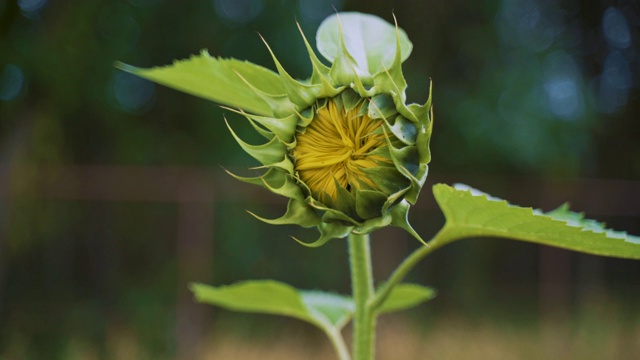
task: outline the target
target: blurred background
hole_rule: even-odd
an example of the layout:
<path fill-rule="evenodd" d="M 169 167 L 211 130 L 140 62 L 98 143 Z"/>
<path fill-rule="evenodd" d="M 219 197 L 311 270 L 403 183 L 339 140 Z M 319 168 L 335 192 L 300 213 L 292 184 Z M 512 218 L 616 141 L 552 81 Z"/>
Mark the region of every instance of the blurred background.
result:
<path fill-rule="evenodd" d="M 636 1 L 539 0 L 439 1 L 319 0 L 88 0 L 82 1 L 0 0 L 0 359 L 330 359 L 334 355 L 320 332 L 303 323 L 278 317 L 235 314 L 194 303 L 187 287 L 193 281 L 224 284 L 246 279 L 274 278 L 301 288 L 349 293 L 345 242 L 334 240 L 318 250 L 298 246 L 289 236 L 311 239 L 316 233 L 293 227 L 272 227 L 253 219 L 245 209 L 270 218 L 284 213 L 285 200 L 231 179 L 221 167 L 243 174 L 255 164 L 235 143 L 222 122 L 225 115 L 242 138 L 257 140 L 246 121 L 206 101 L 158 86 L 114 69 L 115 60 L 143 67 L 167 64 L 207 48 L 212 55 L 245 59 L 275 69 L 257 32 L 267 40 L 286 69 L 300 79 L 311 73 L 295 21 L 312 40 L 319 22 L 336 11 L 364 11 L 391 21 L 393 13 L 414 44 L 413 54 L 405 64 L 409 101 L 425 102 L 430 78 L 434 84 L 435 121 L 429 181 L 412 213 L 412 224 L 427 239 L 444 223 L 428 187 L 437 182 L 462 182 L 517 204 L 550 210 L 569 200 L 572 208 L 617 229 L 640 235 L 640 58 L 640 7 Z M 640 262 L 602 258 L 533 245 L 494 239 L 461 241 L 432 255 L 411 273 L 408 280 L 437 288 L 440 296 L 418 309 L 380 318 L 379 351 L 380 359 L 640 358 Z M 373 234 L 375 278 L 382 280 L 418 243 L 400 230 L 388 229 Z"/>

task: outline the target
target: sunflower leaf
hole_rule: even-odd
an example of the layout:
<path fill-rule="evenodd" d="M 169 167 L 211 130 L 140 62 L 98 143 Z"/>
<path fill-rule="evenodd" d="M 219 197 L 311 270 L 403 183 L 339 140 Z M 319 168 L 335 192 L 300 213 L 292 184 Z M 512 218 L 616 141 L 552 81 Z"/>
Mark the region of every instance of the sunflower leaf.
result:
<path fill-rule="evenodd" d="M 133 74 L 172 88 L 234 108 L 239 108 L 256 115 L 273 116 L 272 108 L 258 95 L 254 89 L 273 95 L 280 95 L 286 92 L 278 74 L 266 68 L 244 61 L 211 57 L 205 49 L 199 55 L 194 55 L 187 59 L 176 61 L 171 65 L 144 69 L 121 63 L 116 63 L 116 67 Z M 254 87 L 253 90 L 247 83 Z"/>
<path fill-rule="evenodd" d="M 198 302 L 205 303 L 218 306 L 231 311 L 268 314 L 289 316 L 305 321 L 311 321 L 312 319 L 300 295 L 296 289 L 286 284 L 271 280 L 257 280 L 253 281 L 245 281 L 230 285 L 215 287 L 202 284 L 192 284 L 191 288 Z"/>
<path fill-rule="evenodd" d="M 378 311 L 381 313 L 385 313 L 394 312 L 411 308 L 430 300 L 436 296 L 437 292 L 435 289 L 415 284 L 410 284 L 407 283 L 403 284 L 398 284 L 392 291 L 389 296 L 384 302 Z"/>
<path fill-rule="evenodd" d="M 336 294 L 318 291 L 300 291 L 301 296 L 304 303 L 312 314 L 317 318 L 321 317 L 327 322 L 338 328 L 341 328 L 348 323 L 352 317 L 355 310 L 353 301 L 350 297 Z"/>
<path fill-rule="evenodd" d="M 469 237 L 496 237 L 529 242 L 597 255 L 635 259 L 640 259 L 640 237 L 621 232 L 605 229 L 604 225 L 592 220 L 587 220 L 580 214 L 570 212 L 566 206 L 548 213 L 509 204 L 505 201 L 488 195 L 465 185 L 458 184 L 453 187 L 438 183 L 433 189 L 435 197 L 445 216 L 447 222 L 441 232 L 445 243 Z"/>
<path fill-rule="evenodd" d="M 288 316 L 307 322 L 318 327 L 330 337 L 335 337 L 339 332 L 351 319 L 354 312 L 354 304 L 350 297 L 324 292 L 298 290 L 287 284 L 271 280 L 250 280 L 229 285 L 215 287 L 203 284 L 191 284 L 190 288 L 198 302 L 215 305 L 228 310 L 239 312 L 257 313 Z"/>

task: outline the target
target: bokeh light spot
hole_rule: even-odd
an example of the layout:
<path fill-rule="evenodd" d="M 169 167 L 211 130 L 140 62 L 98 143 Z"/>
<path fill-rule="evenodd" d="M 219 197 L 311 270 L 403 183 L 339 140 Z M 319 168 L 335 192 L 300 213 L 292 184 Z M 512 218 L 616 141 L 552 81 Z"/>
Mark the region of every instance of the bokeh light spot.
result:
<path fill-rule="evenodd" d="M 128 112 L 136 112 L 143 111 L 150 107 L 155 95 L 155 85 L 149 81 L 124 72 L 116 72 L 113 77 L 112 86 L 113 94 L 118 107 Z"/>
<path fill-rule="evenodd" d="M 37 20 L 40 19 L 40 11 L 43 9 L 47 2 L 47 0 L 18 0 L 17 3 L 21 11 L 22 15 L 26 18 L 33 20 Z"/>
<path fill-rule="evenodd" d="M 264 0 L 213 0 L 213 5 L 218 16 L 235 24 L 239 25 L 247 23 L 254 19 L 262 13 L 264 6 Z"/>
<path fill-rule="evenodd" d="M 629 47 L 631 43 L 631 37 L 627 21 L 620 11 L 613 7 L 609 7 L 603 14 L 602 25 L 604 36 L 608 43 L 613 46 L 621 49 Z"/>
<path fill-rule="evenodd" d="M 544 76 L 543 88 L 546 95 L 546 104 L 549 111 L 556 117 L 562 120 L 574 120 L 583 115 L 585 110 L 584 105 L 583 93 L 581 89 L 583 81 L 583 77 L 572 56 L 564 51 L 557 51 L 548 55 L 544 61 Z"/>
<path fill-rule="evenodd" d="M 624 56 L 620 51 L 613 51 L 605 59 L 603 75 L 603 79 L 609 86 L 624 90 L 628 90 L 631 85 L 631 71 L 628 62 Z"/>
<path fill-rule="evenodd" d="M 25 78 L 23 73 L 21 69 L 17 65 L 9 64 L 4 67 L 0 73 L 0 100 L 9 101 L 13 99 L 19 95 L 24 87 L 25 82 Z"/>
<path fill-rule="evenodd" d="M 327 16 L 331 14 L 336 11 L 341 11 L 343 0 L 317 0 L 313 1 L 303 0 L 299 0 L 299 8 L 301 16 L 306 19 L 312 21 L 321 21 Z"/>
<path fill-rule="evenodd" d="M 36 12 L 43 8 L 46 3 L 47 3 L 47 0 L 18 0 L 18 4 L 20 8 L 23 12 L 29 12 L 27 13 Z"/>
<path fill-rule="evenodd" d="M 607 56 L 604 63 L 602 76 L 599 76 L 596 94 L 596 101 L 599 111 L 605 113 L 611 113 L 615 112 L 628 103 L 629 91 L 631 84 L 631 70 L 628 62 L 624 55 L 619 51 L 612 51 Z"/>
<path fill-rule="evenodd" d="M 574 79 L 564 76 L 559 76 L 546 82 L 544 86 L 548 99 L 548 105 L 553 114 L 563 119 L 575 119 L 581 112 L 579 101 L 579 94 L 577 85 Z"/>
<path fill-rule="evenodd" d="M 557 36 L 564 31 L 564 26 L 560 17 L 551 5 L 519 0 L 503 0 L 500 12 L 496 18 L 496 25 L 500 33 L 502 41 L 514 47 L 522 47 L 537 51 L 542 51 L 550 47 Z"/>

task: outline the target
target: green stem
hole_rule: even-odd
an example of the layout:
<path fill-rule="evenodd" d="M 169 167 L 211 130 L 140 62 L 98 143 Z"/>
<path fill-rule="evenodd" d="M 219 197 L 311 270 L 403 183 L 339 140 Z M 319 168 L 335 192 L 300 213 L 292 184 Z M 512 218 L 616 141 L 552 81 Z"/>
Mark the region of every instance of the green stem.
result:
<path fill-rule="evenodd" d="M 339 360 L 351 360 L 350 354 L 339 329 L 333 328 L 331 329 L 326 329 L 325 331 L 335 350 L 338 356 Z"/>
<path fill-rule="evenodd" d="M 423 259 L 428 255 L 446 244 L 451 242 L 452 239 L 446 234 L 446 227 L 445 227 L 433 237 L 427 246 L 423 246 L 417 249 L 406 258 L 394 271 L 386 282 L 376 291 L 375 295 L 371 298 L 370 307 L 371 311 L 376 311 L 385 301 L 395 286 Z"/>
<path fill-rule="evenodd" d="M 350 233 L 348 239 L 353 298 L 355 306 L 355 313 L 353 323 L 353 350 L 354 360 L 373 360 L 374 356 L 374 347 L 376 316 L 372 308 L 367 305 L 374 294 L 371 262 L 371 258 L 368 234 L 362 235 Z"/>

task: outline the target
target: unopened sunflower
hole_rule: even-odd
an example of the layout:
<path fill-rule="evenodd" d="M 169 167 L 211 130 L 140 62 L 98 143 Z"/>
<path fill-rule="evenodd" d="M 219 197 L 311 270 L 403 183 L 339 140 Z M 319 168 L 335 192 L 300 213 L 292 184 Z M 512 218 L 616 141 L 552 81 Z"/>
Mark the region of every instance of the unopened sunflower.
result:
<path fill-rule="evenodd" d="M 429 146 L 432 123 L 431 94 L 425 104 L 405 104 L 407 85 L 402 73 L 401 64 L 410 54 L 412 46 L 403 30 L 375 16 L 356 13 L 339 13 L 328 18 L 321 24 L 316 37 L 318 51 L 332 64 L 328 67 L 320 61 L 302 32 L 302 39 L 307 49 L 313 70 L 309 79 L 302 81 L 294 80 L 283 68 L 269 47 L 278 73 L 252 63 L 231 59 L 212 58 L 205 50 L 201 54 L 165 67 L 142 69 L 120 64 L 119 68 L 148 79 L 223 104 L 229 109 L 244 115 L 266 142 L 260 145 L 247 144 L 230 129 L 233 136 L 244 150 L 262 164 L 266 173 L 256 178 L 235 177 L 289 198 L 288 208 L 284 216 L 275 220 L 261 219 L 271 224 L 296 224 L 306 227 L 318 227 L 320 238 L 306 245 L 319 246 L 331 239 L 345 237 L 351 232 L 363 234 L 388 225 L 400 226 L 420 240 L 407 221 L 409 205 L 414 204 L 427 176 L 430 157 Z"/>

